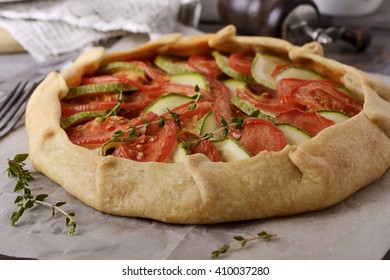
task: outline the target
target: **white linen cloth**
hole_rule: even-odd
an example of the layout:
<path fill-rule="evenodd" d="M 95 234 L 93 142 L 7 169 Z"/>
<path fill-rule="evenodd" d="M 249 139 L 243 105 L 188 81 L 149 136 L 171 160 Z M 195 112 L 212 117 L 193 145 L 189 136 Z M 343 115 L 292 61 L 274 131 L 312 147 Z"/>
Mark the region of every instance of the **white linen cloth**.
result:
<path fill-rule="evenodd" d="M 190 4 L 193 6 L 199 4 L 198 0 L 123 0 L 119 1 L 105 0 L 91 0 L 87 1 L 77 0 L 40 0 L 36 1 L 26 1 L 0 4 L 0 26 L 8 31 L 36 60 L 41 62 L 52 56 L 76 50 L 90 44 L 129 33 L 163 34 L 176 31 L 178 24 L 178 18 L 181 6 Z M 200 7 L 193 12 L 199 11 Z"/>

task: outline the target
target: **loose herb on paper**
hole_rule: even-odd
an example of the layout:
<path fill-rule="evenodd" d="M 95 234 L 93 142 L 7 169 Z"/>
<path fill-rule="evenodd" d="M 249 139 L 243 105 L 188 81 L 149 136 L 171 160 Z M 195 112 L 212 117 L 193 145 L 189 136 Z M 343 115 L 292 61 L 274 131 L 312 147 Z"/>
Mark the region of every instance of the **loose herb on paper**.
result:
<path fill-rule="evenodd" d="M 28 158 L 28 154 L 17 154 L 13 160 L 8 160 L 8 165 L 7 172 L 9 178 L 17 178 L 17 181 L 14 190 L 15 193 L 19 193 L 14 202 L 18 206 L 18 210 L 13 213 L 10 219 L 10 223 L 13 227 L 22 216 L 26 210 L 31 208 L 35 205 L 38 204 L 52 209 L 52 218 L 58 211 L 65 216 L 66 226 L 71 228 L 69 232 L 72 236 L 75 233 L 76 223 L 73 218 L 76 214 L 72 212 L 67 212 L 60 208 L 63 205 L 67 202 L 59 202 L 52 204 L 44 200 L 48 197 L 48 194 L 39 194 L 36 196 L 33 195 L 29 187 L 29 183 L 33 178 L 29 170 L 24 169 L 25 164 L 24 161 Z"/>
<path fill-rule="evenodd" d="M 250 238 L 245 238 L 241 236 L 234 236 L 233 239 L 242 247 L 246 247 L 247 243 L 252 241 L 259 240 L 271 241 L 274 236 L 275 238 L 275 235 L 270 234 L 265 231 L 263 231 L 256 234 L 258 235 Z M 213 259 L 217 259 L 221 254 L 225 254 L 232 249 L 233 243 L 229 243 L 231 244 L 225 244 L 219 248 L 219 249 L 212 252 L 211 254 L 211 258 Z"/>

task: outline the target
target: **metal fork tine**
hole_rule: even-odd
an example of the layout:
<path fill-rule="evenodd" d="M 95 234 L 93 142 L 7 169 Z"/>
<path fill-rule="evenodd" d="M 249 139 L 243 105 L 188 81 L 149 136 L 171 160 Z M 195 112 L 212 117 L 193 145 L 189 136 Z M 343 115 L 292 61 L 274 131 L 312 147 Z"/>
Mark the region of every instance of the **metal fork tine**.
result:
<path fill-rule="evenodd" d="M 0 139 L 5 135 L 17 124 L 24 114 L 28 99 L 31 94 L 35 89 L 39 83 L 34 83 L 32 87 L 28 90 L 26 90 L 27 83 L 29 82 L 25 82 L 20 89 L 21 82 L 18 84 L 7 99 L 4 101 L 0 110 Z"/>

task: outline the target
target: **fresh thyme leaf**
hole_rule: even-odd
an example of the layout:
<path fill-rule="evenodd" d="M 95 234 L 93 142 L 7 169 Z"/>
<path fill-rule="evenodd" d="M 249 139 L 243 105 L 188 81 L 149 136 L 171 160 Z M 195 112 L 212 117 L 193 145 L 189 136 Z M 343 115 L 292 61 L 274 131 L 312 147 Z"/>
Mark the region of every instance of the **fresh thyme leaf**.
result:
<path fill-rule="evenodd" d="M 254 111 L 250 114 L 250 117 L 258 117 L 260 113 L 260 110 L 258 109 Z"/>
<path fill-rule="evenodd" d="M 169 113 L 172 117 L 174 121 L 177 125 L 179 129 L 181 129 L 181 125 L 180 116 L 178 113 L 174 112 L 167 108 L 167 109 Z"/>
<path fill-rule="evenodd" d="M 214 137 L 214 133 L 212 132 L 208 132 L 210 133 L 206 133 L 202 136 L 202 140 L 206 140 L 210 139 Z"/>
<path fill-rule="evenodd" d="M 235 236 L 232 238 L 238 241 L 241 241 L 245 239 L 241 236 Z"/>
<path fill-rule="evenodd" d="M 25 204 L 24 208 L 27 209 L 32 208 L 34 204 L 34 200 L 27 200 L 27 202 Z"/>
<path fill-rule="evenodd" d="M 164 126 L 166 122 L 166 118 L 162 116 L 159 116 L 158 121 L 158 125 L 159 127 L 163 127 Z"/>
<path fill-rule="evenodd" d="M 228 124 L 225 118 L 222 116 L 221 119 L 221 126 L 226 127 L 224 126 L 228 126 Z"/>
<path fill-rule="evenodd" d="M 194 88 L 194 91 L 198 93 L 200 90 L 200 88 L 197 83 Z"/>
<path fill-rule="evenodd" d="M 54 205 L 50 203 L 43 201 L 49 196 L 46 194 L 40 194 L 35 197 L 32 195 L 31 191 L 28 187 L 28 182 L 33 179 L 32 175 L 31 175 L 29 170 L 24 169 L 25 164 L 24 161 L 28 158 L 28 154 L 20 154 L 15 156 L 13 160 L 8 160 L 8 166 L 7 170 L 9 178 L 16 177 L 17 181 L 13 192 L 20 192 L 20 193 L 13 202 L 18 206 L 18 210 L 11 214 L 10 223 L 13 227 L 16 223 L 22 216 L 25 212 L 25 210 L 33 207 L 37 204 L 48 207 L 52 207 L 52 216 L 54 216 L 57 211 L 61 212 L 66 218 L 67 223 L 70 227 L 70 235 L 75 233 L 76 224 L 72 217 L 76 214 L 72 213 L 74 212 L 68 213 L 58 207 L 66 203 L 64 202 L 58 202 Z"/>
<path fill-rule="evenodd" d="M 182 148 L 186 149 L 187 150 L 190 148 L 193 143 L 191 142 L 185 141 L 181 141 L 183 140 L 178 139 L 181 143 Z"/>
<path fill-rule="evenodd" d="M 14 202 L 14 204 L 17 204 L 23 200 L 23 196 L 19 196 L 21 195 L 17 196 L 17 197 Z"/>
<path fill-rule="evenodd" d="M 215 259 L 219 257 L 221 255 L 219 254 L 224 254 L 230 249 L 230 245 L 229 244 L 225 244 L 217 250 L 213 251 L 211 254 L 212 259 Z"/>
<path fill-rule="evenodd" d="M 111 138 L 112 141 L 116 141 L 119 137 L 123 137 L 124 136 L 124 132 L 121 130 L 117 130 L 119 131 L 115 131 Z"/>
<path fill-rule="evenodd" d="M 58 202 L 54 205 L 58 207 L 59 207 L 67 203 L 65 202 Z"/>
<path fill-rule="evenodd" d="M 130 129 L 128 134 L 128 138 L 130 138 L 135 137 L 136 133 L 136 127 L 134 125 L 130 125 L 129 129 Z"/>
<path fill-rule="evenodd" d="M 237 117 L 232 117 L 230 118 L 232 122 L 233 123 L 235 124 L 235 128 L 238 129 L 242 129 L 243 127 L 243 125 L 244 119 Z"/>
<path fill-rule="evenodd" d="M 40 201 L 42 201 L 48 197 L 48 194 L 40 194 L 36 196 L 35 200 Z M 56 206 L 58 206 L 57 203 Z"/>
<path fill-rule="evenodd" d="M 259 233 L 258 232 L 258 236 L 266 240 L 271 241 L 273 236 L 273 235 L 268 233 L 264 231 L 263 231 Z"/>
<path fill-rule="evenodd" d="M 196 102 L 200 100 L 199 99 L 203 98 L 205 97 L 201 94 L 199 94 L 200 88 L 197 84 L 196 84 L 194 88 L 194 90 L 196 94 L 190 97 L 195 100 L 193 101 L 191 101 L 190 104 L 189 111 L 193 111 L 197 106 Z"/>
<path fill-rule="evenodd" d="M 152 123 L 147 120 L 144 118 L 142 118 L 142 120 L 144 124 L 145 129 L 149 129 Z"/>
<path fill-rule="evenodd" d="M 18 164 L 22 163 L 28 158 L 29 154 L 17 154 L 14 158 L 14 160 L 12 160 L 16 163 L 20 163 Z"/>
<path fill-rule="evenodd" d="M 191 104 L 189 108 L 189 111 L 193 111 L 197 106 L 198 105 L 194 102 L 189 103 Z"/>

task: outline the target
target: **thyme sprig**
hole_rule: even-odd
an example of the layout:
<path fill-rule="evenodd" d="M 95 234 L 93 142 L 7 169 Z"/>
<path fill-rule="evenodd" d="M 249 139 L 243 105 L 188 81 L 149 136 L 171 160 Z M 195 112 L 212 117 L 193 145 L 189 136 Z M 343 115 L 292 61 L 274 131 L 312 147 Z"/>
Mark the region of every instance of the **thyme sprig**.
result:
<path fill-rule="evenodd" d="M 121 90 L 116 89 L 115 92 L 115 93 L 119 94 L 119 97 L 117 102 L 113 108 L 106 111 L 104 116 L 100 117 L 98 120 L 98 122 L 102 123 L 103 122 L 108 118 L 112 116 L 116 116 L 120 108 L 121 103 L 125 103 L 125 99 L 126 97 Z"/>
<path fill-rule="evenodd" d="M 129 128 L 124 131 L 122 130 L 115 131 L 111 137 L 111 139 L 105 142 L 100 149 L 100 153 L 105 156 L 105 147 L 109 146 L 110 143 L 117 142 L 124 142 L 133 140 L 139 136 L 139 131 L 143 129 L 148 130 L 153 124 L 157 124 L 159 127 L 163 127 L 167 121 L 174 121 L 179 128 L 181 128 L 181 124 L 180 115 L 177 113 L 172 111 L 167 108 L 167 112 L 172 116 L 169 118 L 163 116 L 159 116 L 157 120 L 153 121 L 148 121 L 146 118 L 142 118 L 142 124 L 135 126 L 130 124 Z"/>
<path fill-rule="evenodd" d="M 29 154 L 17 154 L 13 160 L 8 160 L 8 165 L 7 172 L 9 178 L 17 177 L 17 181 L 14 190 L 15 193 L 20 193 L 16 198 L 14 202 L 18 207 L 18 210 L 13 213 L 10 219 L 10 225 L 15 226 L 16 222 L 20 219 L 25 212 L 25 210 L 32 208 L 36 204 L 51 208 L 52 210 L 52 217 L 56 214 L 56 210 L 65 216 L 66 226 L 71 228 L 69 232 L 72 236 L 75 232 L 76 228 L 76 223 L 73 218 L 76 214 L 73 212 L 67 212 L 59 207 L 67 203 L 65 202 L 58 202 L 54 204 L 44 201 L 48 196 L 48 194 L 40 194 L 36 196 L 33 195 L 29 187 L 29 183 L 33 178 L 29 170 L 24 169 L 25 164 L 24 161 L 28 158 Z"/>
<path fill-rule="evenodd" d="M 231 122 L 229 124 L 223 116 L 222 115 L 221 121 L 220 123 L 221 127 L 211 132 L 208 132 L 204 134 L 199 137 L 194 136 L 192 137 L 193 141 L 183 141 L 179 140 L 184 148 L 188 148 L 195 143 L 195 147 L 196 146 L 200 145 L 201 141 L 204 140 L 210 140 L 212 139 L 221 132 L 223 133 L 223 139 L 227 137 L 229 132 L 230 127 L 234 127 L 237 129 L 242 129 L 243 127 L 242 125 L 244 120 L 242 118 L 236 117 L 231 117 L 230 119 Z"/>
<path fill-rule="evenodd" d="M 244 238 L 243 236 L 235 236 L 232 238 L 236 241 L 233 243 L 225 244 L 222 246 L 217 250 L 211 252 L 211 258 L 213 259 L 217 259 L 221 254 L 225 254 L 230 251 L 232 250 L 234 245 L 237 244 L 241 247 L 245 247 L 246 246 L 248 242 L 259 240 L 270 241 L 276 236 L 265 231 L 260 231 L 256 236 L 248 238 Z"/>
<path fill-rule="evenodd" d="M 191 98 L 194 100 L 190 102 L 190 105 L 189 110 L 192 111 L 197 107 L 197 103 L 201 98 L 205 98 L 204 97 L 203 95 L 199 93 L 200 89 L 198 85 L 195 85 L 194 89 L 195 93 Z"/>

